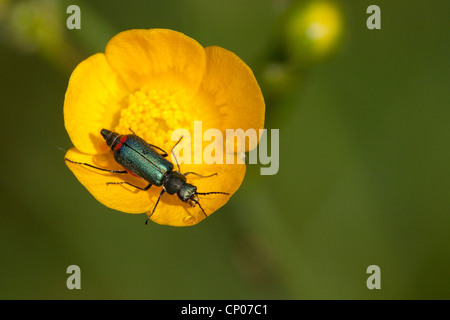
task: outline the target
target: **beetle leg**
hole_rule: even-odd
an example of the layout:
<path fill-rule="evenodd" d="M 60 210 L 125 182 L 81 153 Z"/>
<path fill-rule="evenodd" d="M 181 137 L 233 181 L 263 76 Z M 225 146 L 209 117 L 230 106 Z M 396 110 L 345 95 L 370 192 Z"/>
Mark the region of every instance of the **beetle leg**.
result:
<path fill-rule="evenodd" d="M 198 198 L 196 199 L 192 199 L 194 203 L 198 204 L 198 205 L 205 217 L 206 219 L 208 216 L 201 205 L 198 199 Z M 192 206 L 196 206 L 194 205 L 196 204 L 192 205 Z"/>
<path fill-rule="evenodd" d="M 106 184 L 108 185 L 113 184 L 117 184 L 115 185 L 122 184 L 126 184 L 136 188 L 143 191 L 147 191 L 152 185 L 150 182 L 145 188 L 142 188 L 138 186 L 132 184 L 128 182 L 107 182 Z"/>
<path fill-rule="evenodd" d="M 111 170 L 98 167 L 92 165 L 87 163 L 84 163 L 73 161 L 67 158 L 64 159 L 64 160 L 74 164 L 77 164 L 90 167 L 95 169 L 111 173 L 123 174 L 128 173 L 126 170 Z"/>
<path fill-rule="evenodd" d="M 159 150 L 163 152 L 163 153 L 165 153 L 160 156 L 167 157 L 168 155 L 168 153 L 166 151 L 159 147 L 152 144 L 149 144 L 150 146 Z M 130 131 L 135 135 L 137 134 L 130 128 L 129 127 L 129 131 Z"/>
<path fill-rule="evenodd" d="M 166 151 L 159 147 L 152 144 L 149 144 L 150 146 L 159 150 L 163 152 L 165 154 L 161 154 L 161 156 L 166 157 L 168 156 L 168 153 Z"/>
<path fill-rule="evenodd" d="M 145 224 L 148 224 L 148 222 L 150 218 L 153 214 L 154 213 L 159 202 L 161 197 L 165 192 L 165 190 L 163 189 L 160 194 L 154 207 L 150 215 L 148 215 L 147 220 L 146 218 Z"/>
<path fill-rule="evenodd" d="M 172 146 L 171 152 L 173 156 L 175 159 L 178 169 L 178 170 L 181 174 L 181 170 L 177 159 L 173 151 L 176 146 L 180 143 L 183 138 L 183 137 L 182 135 L 173 147 Z"/>
<path fill-rule="evenodd" d="M 182 175 L 186 176 L 190 174 L 193 174 L 197 176 L 202 178 L 206 178 L 214 176 L 214 175 L 218 175 L 218 173 L 214 173 L 207 176 L 204 176 L 194 172 L 187 172 Z"/>

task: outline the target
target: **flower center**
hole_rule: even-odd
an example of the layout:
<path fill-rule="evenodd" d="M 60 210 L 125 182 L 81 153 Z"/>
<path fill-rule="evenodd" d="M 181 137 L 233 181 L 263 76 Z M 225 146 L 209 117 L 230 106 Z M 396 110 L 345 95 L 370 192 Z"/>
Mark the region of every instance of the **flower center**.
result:
<path fill-rule="evenodd" d="M 193 122 L 193 117 L 192 113 L 181 105 L 174 96 L 169 94 L 170 93 L 153 90 L 147 91 L 138 91 L 129 95 L 128 102 L 128 106 L 121 110 L 119 122 L 114 131 L 123 134 L 131 134 L 130 129 L 137 135 L 149 143 L 157 146 L 169 152 L 174 143 L 171 139 L 172 132 L 176 129 L 183 128 L 190 130 Z"/>

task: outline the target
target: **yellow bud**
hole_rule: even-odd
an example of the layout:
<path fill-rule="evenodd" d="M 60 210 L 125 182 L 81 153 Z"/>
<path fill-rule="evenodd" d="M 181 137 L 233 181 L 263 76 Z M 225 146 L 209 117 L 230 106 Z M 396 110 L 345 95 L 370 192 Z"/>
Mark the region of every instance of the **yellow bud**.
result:
<path fill-rule="evenodd" d="M 285 46 L 287 53 L 291 59 L 300 64 L 305 64 L 320 61 L 336 51 L 342 41 L 342 37 L 344 32 L 344 19 L 342 10 L 336 1 L 328 0 L 317 0 L 315 1 L 295 1 L 288 10 L 286 16 L 284 23 Z"/>

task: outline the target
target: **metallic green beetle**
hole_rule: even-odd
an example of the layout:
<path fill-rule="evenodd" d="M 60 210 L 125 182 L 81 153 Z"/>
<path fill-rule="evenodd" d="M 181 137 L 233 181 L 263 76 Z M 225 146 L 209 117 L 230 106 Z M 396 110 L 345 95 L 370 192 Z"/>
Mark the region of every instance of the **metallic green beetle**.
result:
<path fill-rule="evenodd" d="M 206 218 L 207 216 L 199 201 L 198 195 L 219 194 L 230 194 L 223 192 L 211 192 L 203 193 L 197 192 L 197 187 L 186 182 L 186 175 L 193 174 L 204 178 L 216 175 L 217 173 L 207 176 L 203 176 L 193 172 L 187 172 L 182 174 L 180 168 L 173 151 L 176 145 L 181 141 L 182 136 L 174 146 L 171 151 L 177 163 L 178 171 L 174 171 L 174 165 L 166 159 L 168 153 L 156 146 L 148 143 L 133 133 L 128 135 L 122 135 L 102 128 L 101 134 L 110 148 L 117 163 L 123 166 L 126 170 L 110 170 L 94 166 L 90 164 L 77 162 L 70 160 L 66 158 L 65 160 L 73 163 L 91 167 L 99 170 L 117 174 L 124 174 L 129 173 L 135 176 L 139 177 L 148 182 L 147 186 L 143 188 L 124 181 L 122 182 L 109 182 L 106 184 L 127 184 L 141 190 L 146 191 L 153 185 L 160 187 L 162 186 L 162 190 L 154 207 L 151 213 L 146 220 L 146 224 L 153 213 L 154 213 L 162 195 L 166 192 L 171 195 L 177 194 L 180 200 L 191 205 L 194 208 L 197 203 Z M 162 154 L 156 151 L 158 150 L 164 153 Z"/>

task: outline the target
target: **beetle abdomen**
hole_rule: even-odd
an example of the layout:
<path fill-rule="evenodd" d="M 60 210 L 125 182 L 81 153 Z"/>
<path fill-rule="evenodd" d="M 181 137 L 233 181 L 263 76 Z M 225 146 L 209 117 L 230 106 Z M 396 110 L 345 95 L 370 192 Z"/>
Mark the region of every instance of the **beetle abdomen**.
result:
<path fill-rule="evenodd" d="M 142 139 L 135 135 L 125 135 L 120 137 L 120 142 L 121 144 L 119 148 L 115 147 L 113 151 L 116 161 L 132 173 L 144 179 L 153 185 L 158 186 L 162 185 L 167 172 L 173 171 L 173 164 L 166 159 L 151 146 Z"/>

